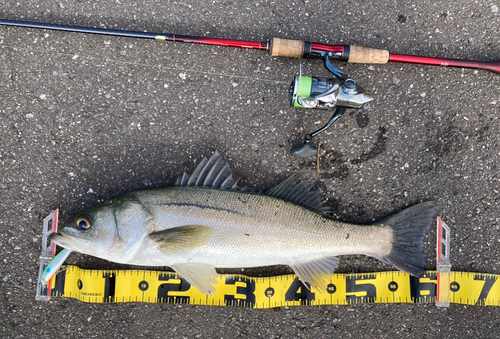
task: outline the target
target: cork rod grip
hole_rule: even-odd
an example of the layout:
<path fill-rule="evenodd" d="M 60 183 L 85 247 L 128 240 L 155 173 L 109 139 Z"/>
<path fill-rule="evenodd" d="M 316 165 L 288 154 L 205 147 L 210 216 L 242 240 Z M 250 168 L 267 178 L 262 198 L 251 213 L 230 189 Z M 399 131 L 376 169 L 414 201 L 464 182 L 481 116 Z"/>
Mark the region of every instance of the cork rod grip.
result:
<path fill-rule="evenodd" d="M 387 50 L 382 50 L 364 47 L 350 45 L 350 51 L 348 61 L 350 63 L 363 63 L 380 64 L 384 64 L 388 62 L 390 55 Z"/>
<path fill-rule="evenodd" d="M 304 55 L 304 41 L 287 39 L 271 38 L 270 51 L 271 56 L 279 56 L 300 58 Z"/>

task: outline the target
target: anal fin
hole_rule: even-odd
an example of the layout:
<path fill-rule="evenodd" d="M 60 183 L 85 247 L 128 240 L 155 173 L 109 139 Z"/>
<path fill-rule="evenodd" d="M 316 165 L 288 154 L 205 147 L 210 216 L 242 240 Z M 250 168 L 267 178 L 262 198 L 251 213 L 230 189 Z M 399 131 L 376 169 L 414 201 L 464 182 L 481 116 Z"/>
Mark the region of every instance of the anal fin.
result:
<path fill-rule="evenodd" d="M 321 292 L 325 292 L 327 288 L 327 283 L 324 278 L 329 279 L 338 265 L 339 261 L 338 257 L 328 257 L 312 261 L 291 265 L 291 267 L 294 271 L 298 277 L 304 284 L 307 283 Z"/>
<path fill-rule="evenodd" d="M 214 267 L 210 265 L 203 264 L 189 263 L 182 264 L 177 264 L 171 266 L 176 272 L 190 284 L 195 287 L 203 293 L 211 296 L 217 289 L 211 285 L 217 285 L 218 283 L 216 279 L 217 277 L 217 273 Z"/>

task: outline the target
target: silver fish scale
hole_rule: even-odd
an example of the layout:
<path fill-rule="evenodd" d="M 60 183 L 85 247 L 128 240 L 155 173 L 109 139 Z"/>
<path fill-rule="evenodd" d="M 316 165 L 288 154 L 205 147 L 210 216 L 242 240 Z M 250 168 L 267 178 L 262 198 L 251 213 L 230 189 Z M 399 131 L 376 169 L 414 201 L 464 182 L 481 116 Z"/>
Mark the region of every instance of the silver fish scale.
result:
<path fill-rule="evenodd" d="M 386 254 L 387 250 L 391 248 L 391 230 L 386 226 L 368 226 L 343 223 L 326 217 L 309 209 L 281 199 L 261 194 L 197 187 L 171 187 L 133 193 L 144 207 L 153 217 L 154 230 L 143 230 L 147 233 L 187 225 L 204 225 L 213 228 L 213 233 L 203 246 L 180 253 L 158 252 L 152 257 L 151 243 L 143 244 L 144 251 L 139 251 L 131 264 L 139 262 L 144 265 L 167 265 L 178 261 L 204 263 L 220 267 L 245 267 L 281 264 L 292 265 L 296 263 L 344 254 L 364 254 L 377 256 Z"/>

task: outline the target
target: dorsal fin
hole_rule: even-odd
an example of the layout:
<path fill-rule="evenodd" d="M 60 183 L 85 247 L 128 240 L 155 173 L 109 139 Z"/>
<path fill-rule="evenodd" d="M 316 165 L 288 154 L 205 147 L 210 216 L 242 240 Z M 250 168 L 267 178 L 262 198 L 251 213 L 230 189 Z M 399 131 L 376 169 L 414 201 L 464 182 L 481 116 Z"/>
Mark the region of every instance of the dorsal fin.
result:
<path fill-rule="evenodd" d="M 324 205 L 322 193 L 317 189 L 313 189 L 315 182 L 316 181 L 308 177 L 303 173 L 300 172 L 292 175 L 276 186 L 267 191 L 266 194 L 285 199 L 303 206 L 311 208 L 325 215 L 328 215 L 332 213 L 330 208 Z"/>
<path fill-rule="evenodd" d="M 222 162 L 222 155 L 216 150 L 209 159 L 205 158 L 201 161 L 191 175 L 184 173 L 183 176 L 178 178 L 176 184 L 178 186 L 193 186 L 208 187 L 228 189 L 238 190 L 240 189 L 237 185 L 238 180 L 233 179 L 233 172 L 228 165 Z"/>

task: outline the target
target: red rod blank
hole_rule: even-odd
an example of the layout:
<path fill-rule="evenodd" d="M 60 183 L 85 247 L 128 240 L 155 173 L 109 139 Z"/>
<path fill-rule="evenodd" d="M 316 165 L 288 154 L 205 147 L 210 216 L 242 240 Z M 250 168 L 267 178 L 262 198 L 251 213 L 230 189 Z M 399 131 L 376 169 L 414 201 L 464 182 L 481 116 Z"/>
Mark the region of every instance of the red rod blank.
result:
<path fill-rule="evenodd" d="M 390 54 L 390 58 L 389 61 L 394 62 L 417 64 L 440 66 L 449 67 L 458 67 L 478 69 L 488 70 L 500 74 L 500 61 L 484 62 L 475 61 L 467 60 L 462 60 L 442 58 L 429 57 L 408 55 L 398 54 Z"/>

